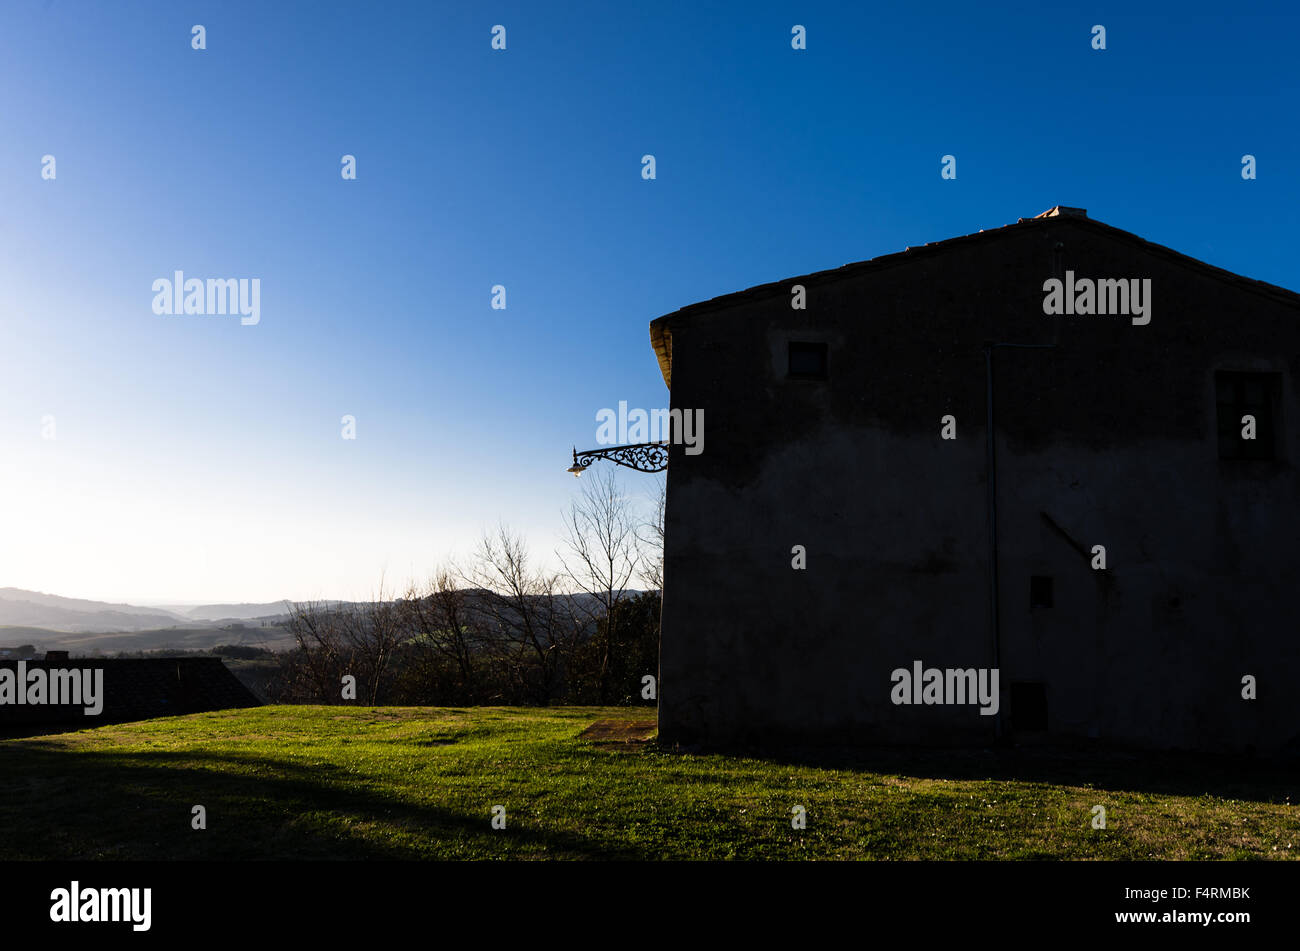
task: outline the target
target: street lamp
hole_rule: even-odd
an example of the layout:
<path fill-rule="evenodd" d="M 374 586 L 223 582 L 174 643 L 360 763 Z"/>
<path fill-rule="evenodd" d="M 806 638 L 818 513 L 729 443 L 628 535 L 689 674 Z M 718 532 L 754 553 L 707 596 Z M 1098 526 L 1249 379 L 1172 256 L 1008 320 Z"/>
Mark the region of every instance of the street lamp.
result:
<path fill-rule="evenodd" d="M 619 465 L 641 472 L 654 473 L 666 470 L 668 462 L 668 440 L 619 446 L 586 451 L 579 453 L 573 448 L 573 465 L 566 470 L 578 478 L 596 459 L 607 459 Z"/>

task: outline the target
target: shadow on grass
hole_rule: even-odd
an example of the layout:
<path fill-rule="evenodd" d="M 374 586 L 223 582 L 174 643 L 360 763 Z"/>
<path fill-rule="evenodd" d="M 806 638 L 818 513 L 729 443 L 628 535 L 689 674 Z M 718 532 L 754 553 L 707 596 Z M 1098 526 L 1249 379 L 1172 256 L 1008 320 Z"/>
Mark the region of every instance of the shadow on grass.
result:
<path fill-rule="evenodd" d="M 472 815 L 451 808 L 415 803 L 382 792 L 361 776 L 334 764 L 307 765 L 284 760 L 211 753 L 75 751 L 37 741 L 0 748 L 0 859 L 215 859 L 222 860 L 507 858 L 630 859 L 639 856 L 566 832 L 538 830 L 513 811 L 506 830 L 491 829 L 490 801 Z M 207 829 L 191 829 L 192 807 L 198 803 L 206 808 Z M 417 843 L 401 842 L 394 833 L 415 836 Z"/>
<path fill-rule="evenodd" d="M 1006 781 L 1071 786 L 1090 786 L 1110 791 L 1182 796 L 1208 795 L 1223 799 L 1273 803 L 1300 802 L 1300 767 L 1281 761 L 1207 754 L 1041 746 L 970 749 L 823 747 L 788 746 L 776 748 L 734 747 L 694 751 L 739 755 L 775 764 L 909 776 L 918 778 L 969 781 Z"/>

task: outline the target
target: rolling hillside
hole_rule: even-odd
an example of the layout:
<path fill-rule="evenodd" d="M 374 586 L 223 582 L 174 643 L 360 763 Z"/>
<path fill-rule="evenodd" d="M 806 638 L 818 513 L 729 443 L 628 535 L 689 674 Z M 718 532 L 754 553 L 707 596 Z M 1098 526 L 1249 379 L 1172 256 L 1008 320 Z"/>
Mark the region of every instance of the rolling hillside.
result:
<path fill-rule="evenodd" d="M 31 644 L 41 652 L 48 650 L 68 650 L 75 655 L 90 654 L 97 651 L 105 655 L 123 652 L 162 650 L 207 650 L 222 644 L 248 644 L 274 650 L 283 650 L 293 646 L 293 640 L 282 627 L 234 627 L 230 625 L 196 624 L 197 625 L 117 632 L 71 632 L 21 626 L 0 626 L 0 648 Z"/>
<path fill-rule="evenodd" d="M 33 627 L 67 631 L 122 631 L 164 627 L 191 620 L 168 610 L 69 598 L 13 588 L 0 588 L 0 625 Z"/>
<path fill-rule="evenodd" d="M 253 644 L 275 650 L 291 647 L 292 640 L 277 623 L 287 617 L 287 603 L 211 605 L 185 609 L 159 608 L 77 599 L 9 587 L 0 589 L 0 648 L 32 643 L 40 650 L 67 650 L 78 653 L 179 649 L 193 650 L 208 649 L 219 644 Z"/>

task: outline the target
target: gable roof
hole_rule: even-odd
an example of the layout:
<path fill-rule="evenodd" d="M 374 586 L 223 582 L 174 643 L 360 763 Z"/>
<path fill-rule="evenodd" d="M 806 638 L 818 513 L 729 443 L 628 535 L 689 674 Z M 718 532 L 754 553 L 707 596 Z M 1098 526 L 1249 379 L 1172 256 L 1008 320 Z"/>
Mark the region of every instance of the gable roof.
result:
<path fill-rule="evenodd" d="M 965 244 L 1018 230 L 1042 228 L 1056 218 L 1068 218 L 1072 223 L 1111 237 L 1133 243 L 1150 253 L 1168 258 L 1223 281 L 1300 308 L 1300 294 L 1278 286 L 1239 275 L 1088 217 L 1086 209 L 1064 206 L 1056 206 L 1031 218 L 1021 218 L 1012 224 L 934 242 L 842 266 L 767 283 L 695 303 L 654 319 L 650 324 L 650 338 L 666 385 L 671 389 L 672 343 L 671 324 L 748 300 L 756 300 L 787 293 L 790 283 L 846 279 L 937 253 L 943 253 Z"/>

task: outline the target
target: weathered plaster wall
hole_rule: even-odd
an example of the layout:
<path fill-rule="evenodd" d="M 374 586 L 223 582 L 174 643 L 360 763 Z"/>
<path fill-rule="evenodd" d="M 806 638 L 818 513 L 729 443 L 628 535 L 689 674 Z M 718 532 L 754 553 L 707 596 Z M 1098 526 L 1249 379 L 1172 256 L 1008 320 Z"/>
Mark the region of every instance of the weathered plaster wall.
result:
<path fill-rule="evenodd" d="M 918 659 L 937 667 L 990 667 L 984 342 L 1055 343 L 1055 349 L 996 352 L 1002 711 L 1013 681 L 1045 682 L 1051 733 L 1160 746 L 1275 751 L 1300 734 L 1299 559 L 1294 557 L 1300 502 L 1297 386 L 1300 382 L 1300 308 L 1064 217 L 1003 231 L 843 280 L 833 275 L 807 281 L 808 310 L 793 311 L 786 291 L 672 319 L 672 406 L 705 412 L 705 450 L 697 457 L 673 449 L 669 469 L 660 702 L 660 736 L 667 741 L 959 742 L 993 740 L 993 721 L 974 706 L 893 706 L 889 673 Z M 1282 372 L 1284 447 L 1278 463 L 1229 462 L 1218 459 L 1213 378 L 1215 369 L 1270 369 Z M 1042 313 L 1043 280 L 1069 267 L 1080 277 L 1152 278 L 1152 320 L 1146 327 L 1115 316 L 1048 317 Z M 829 382 L 784 380 L 786 343 L 790 338 L 830 343 Z M 1109 569 L 1101 574 L 1041 516 L 1044 511 L 1083 547 L 1105 544 Z M 1054 577 L 1055 607 L 1029 611 L 1029 576 Z M 1259 678 L 1259 700 L 1240 699 L 1240 678 L 1248 672 Z M 957 418 L 957 441 L 939 439 L 942 415 Z M 807 546 L 808 570 L 791 569 L 791 546 Z"/>

